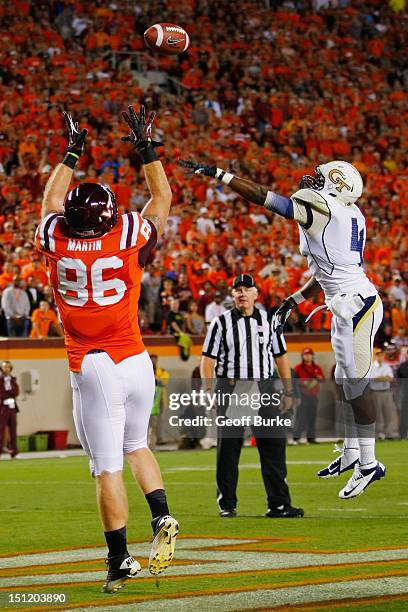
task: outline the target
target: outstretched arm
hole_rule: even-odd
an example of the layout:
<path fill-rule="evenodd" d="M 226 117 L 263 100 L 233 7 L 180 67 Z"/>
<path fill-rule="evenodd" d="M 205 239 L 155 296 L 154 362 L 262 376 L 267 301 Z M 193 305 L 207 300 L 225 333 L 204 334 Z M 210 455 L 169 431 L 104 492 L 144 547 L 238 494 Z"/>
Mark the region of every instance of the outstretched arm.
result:
<path fill-rule="evenodd" d="M 165 172 L 161 163 L 156 155 L 155 148 L 163 144 L 152 140 L 152 127 L 156 114 L 153 110 L 146 119 L 146 114 L 145 107 L 141 104 L 139 116 L 135 113 L 133 106 L 128 106 L 128 113 L 122 111 L 122 115 L 132 132 L 121 140 L 130 142 L 134 145 L 140 156 L 144 167 L 144 171 L 147 184 L 151 197 L 143 209 L 142 213 L 142 217 L 151 221 L 155 227 L 159 238 L 165 226 L 169 214 L 172 196 L 171 189 Z"/>
<path fill-rule="evenodd" d="M 66 154 L 62 163 L 58 164 L 47 181 L 45 188 L 42 205 L 42 218 L 46 217 L 49 213 L 53 212 L 62 213 L 64 210 L 64 201 L 70 185 L 75 165 L 83 151 L 87 130 L 85 129 L 80 130 L 78 123 L 74 123 L 70 113 L 64 111 L 63 113 L 67 125 L 69 140 Z"/>
<path fill-rule="evenodd" d="M 180 165 L 190 169 L 196 174 L 201 174 L 215 178 L 229 186 L 234 191 L 239 195 L 251 202 L 265 207 L 267 209 L 279 215 L 289 219 L 294 219 L 293 203 L 291 199 L 277 194 L 269 190 L 265 187 L 257 184 L 252 181 L 238 177 L 215 166 L 208 166 L 194 162 L 190 160 L 180 160 Z"/>

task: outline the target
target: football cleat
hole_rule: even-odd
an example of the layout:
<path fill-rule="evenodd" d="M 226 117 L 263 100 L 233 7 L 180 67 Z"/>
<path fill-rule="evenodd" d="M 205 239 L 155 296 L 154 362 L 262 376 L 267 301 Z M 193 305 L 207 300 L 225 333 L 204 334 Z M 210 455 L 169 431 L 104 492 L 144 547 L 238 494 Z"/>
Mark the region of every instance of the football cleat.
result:
<path fill-rule="evenodd" d="M 300 518 L 304 516 L 304 510 L 301 508 L 295 508 L 289 505 L 282 505 L 275 508 L 268 508 L 267 512 L 266 512 L 265 516 L 269 518 Z"/>
<path fill-rule="evenodd" d="M 106 563 L 108 567 L 108 573 L 104 584 L 102 587 L 101 592 L 108 593 L 113 593 L 124 587 L 127 579 L 135 577 L 141 570 L 140 564 L 128 554 L 106 558 Z"/>
<path fill-rule="evenodd" d="M 157 575 L 164 571 L 171 563 L 173 558 L 176 539 L 179 529 L 179 524 L 173 517 L 166 515 L 167 516 L 158 517 L 152 521 L 153 535 L 153 539 L 149 561 L 149 570 L 152 575 Z"/>
<path fill-rule="evenodd" d="M 368 486 L 374 482 L 384 477 L 385 477 L 386 471 L 385 466 L 377 461 L 377 465 L 370 469 L 361 469 L 358 463 L 355 467 L 353 475 L 349 480 L 345 487 L 339 492 L 339 497 L 343 499 L 349 499 L 358 496 L 363 493 Z"/>
<path fill-rule="evenodd" d="M 227 518 L 234 518 L 237 516 L 237 512 L 236 509 L 221 509 L 219 513 L 220 517 Z"/>
<path fill-rule="evenodd" d="M 349 470 L 353 469 L 358 462 L 359 458 L 359 449 L 348 449 L 344 448 L 340 449 L 336 446 L 335 452 L 340 452 L 341 454 L 338 458 L 333 461 L 326 467 L 320 470 L 317 475 L 320 478 L 326 479 L 339 476 L 343 473 Z"/>

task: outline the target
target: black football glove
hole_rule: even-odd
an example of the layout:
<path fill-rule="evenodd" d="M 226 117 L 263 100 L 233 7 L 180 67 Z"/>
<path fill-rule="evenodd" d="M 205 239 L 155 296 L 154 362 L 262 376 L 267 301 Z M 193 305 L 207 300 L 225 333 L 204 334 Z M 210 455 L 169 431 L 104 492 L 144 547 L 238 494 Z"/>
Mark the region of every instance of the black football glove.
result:
<path fill-rule="evenodd" d="M 281 305 L 273 316 L 273 320 L 272 325 L 273 331 L 282 335 L 285 324 L 291 313 L 292 309 L 295 304 L 291 298 L 288 298 L 283 301 Z"/>
<path fill-rule="evenodd" d="M 214 178 L 216 177 L 216 173 L 217 167 L 215 166 L 209 166 L 195 162 L 191 160 L 179 160 L 179 165 L 185 168 L 192 170 L 192 174 L 202 174 Z"/>
<path fill-rule="evenodd" d="M 72 153 L 78 157 L 83 153 L 85 140 L 86 136 L 88 132 L 85 128 L 81 130 L 78 123 L 73 121 L 71 113 L 66 111 L 63 111 L 64 118 L 67 126 L 68 136 L 68 143 L 67 154 Z"/>
<path fill-rule="evenodd" d="M 146 119 L 146 114 L 145 105 L 140 105 L 140 113 L 138 117 L 132 105 L 128 107 L 128 113 L 124 111 L 122 113 L 123 118 L 131 129 L 131 133 L 127 136 L 121 138 L 122 141 L 130 142 L 135 146 L 141 157 L 144 164 L 149 163 L 158 159 L 154 150 L 156 147 L 163 146 L 162 142 L 152 140 L 152 127 L 156 114 L 153 110 Z"/>

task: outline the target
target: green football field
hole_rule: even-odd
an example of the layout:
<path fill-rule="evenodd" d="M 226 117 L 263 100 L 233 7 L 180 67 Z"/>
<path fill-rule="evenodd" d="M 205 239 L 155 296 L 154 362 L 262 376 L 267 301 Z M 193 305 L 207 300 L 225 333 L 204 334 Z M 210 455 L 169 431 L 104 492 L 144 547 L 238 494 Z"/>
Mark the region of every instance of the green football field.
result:
<path fill-rule="evenodd" d="M 215 451 L 161 452 L 157 454 L 164 476 L 172 513 L 179 520 L 181 529 L 174 563 L 157 582 L 147 571 L 151 531 L 147 504 L 126 470 L 131 511 L 128 532 L 130 552 L 142 563 L 143 571 L 115 595 L 100 594 L 100 587 L 105 577 L 104 560 L 106 549 L 96 510 L 94 486 L 85 457 L 4 461 L 0 463 L 1 502 L 0 507 L 0 609 L 47 610 L 53 609 L 137 610 L 295 610 L 400 611 L 408 609 L 408 496 L 407 475 L 408 441 L 379 442 L 377 455 L 387 466 L 387 477 L 354 500 L 341 501 L 336 495 L 346 479 L 317 480 L 316 470 L 335 457 L 332 444 L 288 447 L 289 481 L 293 504 L 305 508 L 304 519 L 268 519 L 263 516 L 266 504 L 256 449 L 244 448 L 241 456 L 238 513 L 237 519 L 220 519 L 215 501 Z M 52 594 L 58 595 L 58 603 L 52 603 Z"/>

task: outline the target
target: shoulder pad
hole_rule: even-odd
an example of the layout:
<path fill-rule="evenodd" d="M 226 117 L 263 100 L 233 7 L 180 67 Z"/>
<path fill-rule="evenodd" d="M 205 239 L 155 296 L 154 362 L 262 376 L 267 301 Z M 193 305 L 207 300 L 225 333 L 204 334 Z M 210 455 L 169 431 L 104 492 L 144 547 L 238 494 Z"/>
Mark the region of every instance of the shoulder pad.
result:
<path fill-rule="evenodd" d="M 326 201 L 319 192 L 308 188 L 304 188 L 306 189 L 301 189 L 294 193 L 291 197 L 291 199 L 299 200 L 300 201 L 307 202 L 311 204 L 317 203 L 324 204 L 326 203 Z"/>
<path fill-rule="evenodd" d="M 309 204 L 312 209 L 326 214 L 327 216 L 330 211 L 327 200 L 319 192 L 312 189 L 306 188 L 305 189 L 301 189 L 294 193 L 291 197 L 291 199 L 300 204 L 305 203 Z"/>

